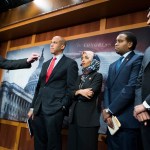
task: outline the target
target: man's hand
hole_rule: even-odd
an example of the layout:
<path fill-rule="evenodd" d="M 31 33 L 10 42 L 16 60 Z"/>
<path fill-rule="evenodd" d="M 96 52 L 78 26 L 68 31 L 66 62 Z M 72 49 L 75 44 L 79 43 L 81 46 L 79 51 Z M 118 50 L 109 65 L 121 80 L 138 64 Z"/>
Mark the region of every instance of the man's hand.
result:
<path fill-rule="evenodd" d="M 143 104 L 141 104 L 134 107 L 134 117 L 136 118 L 137 115 L 142 112 L 146 111 L 146 109 Z"/>
<path fill-rule="evenodd" d="M 146 121 L 149 120 L 150 120 L 150 116 L 148 112 L 146 111 L 140 113 L 135 117 L 137 118 L 139 122 L 144 122 L 145 126 L 146 125 Z"/>
<path fill-rule="evenodd" d="M 37 60 L 39 60 L 37 59 L 41 56 L 37 53 L 32 53 L 30 57 L 27 59 L 27 63 L 32 63 Z"/>
<path fill-rule="evenodd" d="M 114 129 L 114 125 L 112 121 L 112 118 L 110 117 L 109 116 L 106 120 L 107 125 L 113 129 Z"/>
<path fill-rule="evenodd" d="M 111 117 L 111 114 L 107 113 L 105 108 L 102 112 L 102 114 L 104 122 L 107 122 L 107 118 Z"/>
<path fill-rule="evenodd" d="M 34 117 L 33 110 L 34 109 L 30 109 L 27 115 L 28 115 L 28 118 L 32 118 L 32 121 Z"/>

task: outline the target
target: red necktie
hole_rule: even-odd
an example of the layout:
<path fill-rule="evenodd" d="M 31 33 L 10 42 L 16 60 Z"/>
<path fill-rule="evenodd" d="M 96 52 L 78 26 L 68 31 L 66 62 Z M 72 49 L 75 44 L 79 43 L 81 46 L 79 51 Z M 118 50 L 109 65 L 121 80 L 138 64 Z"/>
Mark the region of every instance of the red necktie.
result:
<path fill-rule="evenodd" d="M 49 67 L 47 71 L 46 78 L 46 82 L 47 82 L 52 72 L 54 67 L 55 61 L 57 58 L 55 56 L 50 63 Z"/>

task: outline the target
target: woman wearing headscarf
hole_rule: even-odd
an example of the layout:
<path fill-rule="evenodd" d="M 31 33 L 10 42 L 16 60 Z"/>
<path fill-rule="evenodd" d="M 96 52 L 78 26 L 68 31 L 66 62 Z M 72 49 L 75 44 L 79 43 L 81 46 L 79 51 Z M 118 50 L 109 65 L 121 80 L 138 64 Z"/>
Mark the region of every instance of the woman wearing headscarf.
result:
<path fill-rule="evenodd" d="M 100 66 L 100 60 L 98 56 L 91 51 L 83 51 L 82 54 L 81 61 L 82 71 L 82 75 L 79 76 L 77 81 L 76 84 L 76 90 L 74 96 L 73 103 L 70 108 L 69 113 L 69 121 L 68 144 L 68 150 L 97 150 L 98 148 L 98 132 L 99 124 L 100 112 L 97 107 L 98 97 L 101 91 L 102 81 L 102 74 L 97 72 L 99 70 Z"/>

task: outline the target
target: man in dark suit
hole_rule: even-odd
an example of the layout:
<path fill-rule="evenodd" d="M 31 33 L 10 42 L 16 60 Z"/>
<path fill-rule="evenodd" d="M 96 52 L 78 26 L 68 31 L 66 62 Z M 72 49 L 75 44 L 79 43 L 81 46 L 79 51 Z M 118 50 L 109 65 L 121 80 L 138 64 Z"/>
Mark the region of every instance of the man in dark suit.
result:
<path fill-rule="evenodd" d="M 53 58 L 44 63 L 41 72 L 33 100 L 30 111 L 29 110 L 28 116 L 33 118 L 33 124 L 34 140 L 35 150 L 61 150 L 61 130 L 64 117 L 64 115 L 68 109 L 72 102 L 72 97 L 74 93 L 74 87 L 78 74 L 78 68 L 77 63 L 73 60 L 63 55 L 63 51 L 65 48 L 66 43 L 64 39 L 63 38 L 59 36 L 54 36 L 51 42 L 50 48 L 50 52 L 54 55 Z M 55 66 L 53 70 L 51 70 L 51 66 Z M 51 73 L 50 75 L 49 71 L 50 70 Z"/>
<path fill-rule="evenodd" d="M 139 139 L 140 134 L 138 121 L 133 117 L 134 102 L 135 94 L 135 89 L 136 81 L 141 65 L 142 60 L 142 56 L 135 54 L 134 50 L 136 46 L 137 42 L 137 40 L 133 33 L 129 32 L 122 32 L 117 36 L 116 41 L 115 47 L 116 53 L 117 53 L 122 56 L 121 58 L 110 65 L 108 75 L 105 91 L 104 96 L 104 109 L 102 113 L 104 120 L 107 124 L 109 126 L 113 128 L 114 126 L 112 122 L 112 115 L 115 115 L 117 117 L 121 124 L 121 128 L 113 135 L 110 134 L 108 130 L 107 134 L 108 150 L 141 150 L 140 146 L 137 144 L 140 144 Z"/>
<path fill-rule="evenodd" d="M 150 47 L 148 47 L 145 52 L 144 57 L 142 62 L 142 66 L 137 80 L 137 84 L 135 94 L 136 92 L 135 103 L 134 114 L 135 118 L 139 120 L 140 123 L 141 121 L 141 131 L 142 139 L 144 150 L 149 150 L 150 148 Z M 150 7 L 149 10 L 147 17 L 148 18 L 147 25 L 149 25 L 150 27 Z"/>
<path fill-rule="evenodd" d="M 6 59 L 1 56 L 0 57 L 0 68 L 3 69 L 14 70 L 15 69 L 30 68 L 31 67 L 31 63 L 32 63 L 36 60 L 38 59 L 39 55 L 36 53 L 32 53 L 30 57 L 29 58 L 14 60 L 10 60 Z"/>

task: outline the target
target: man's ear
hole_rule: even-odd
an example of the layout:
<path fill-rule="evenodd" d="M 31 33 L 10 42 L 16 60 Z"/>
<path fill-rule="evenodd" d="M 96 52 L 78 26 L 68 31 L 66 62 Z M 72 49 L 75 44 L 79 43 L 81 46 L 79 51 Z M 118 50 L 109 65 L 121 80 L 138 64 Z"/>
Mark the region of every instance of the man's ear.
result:
<path fill-rule="evenodd" d="M 61 49 L 64 50 L 65 49 L 65 45 L 61 45 Z"/>
<path fill-rule="evenodd" d="M 133 45 L 133 42 L 128 42 L 128 46 L 129 50 Z"/>

